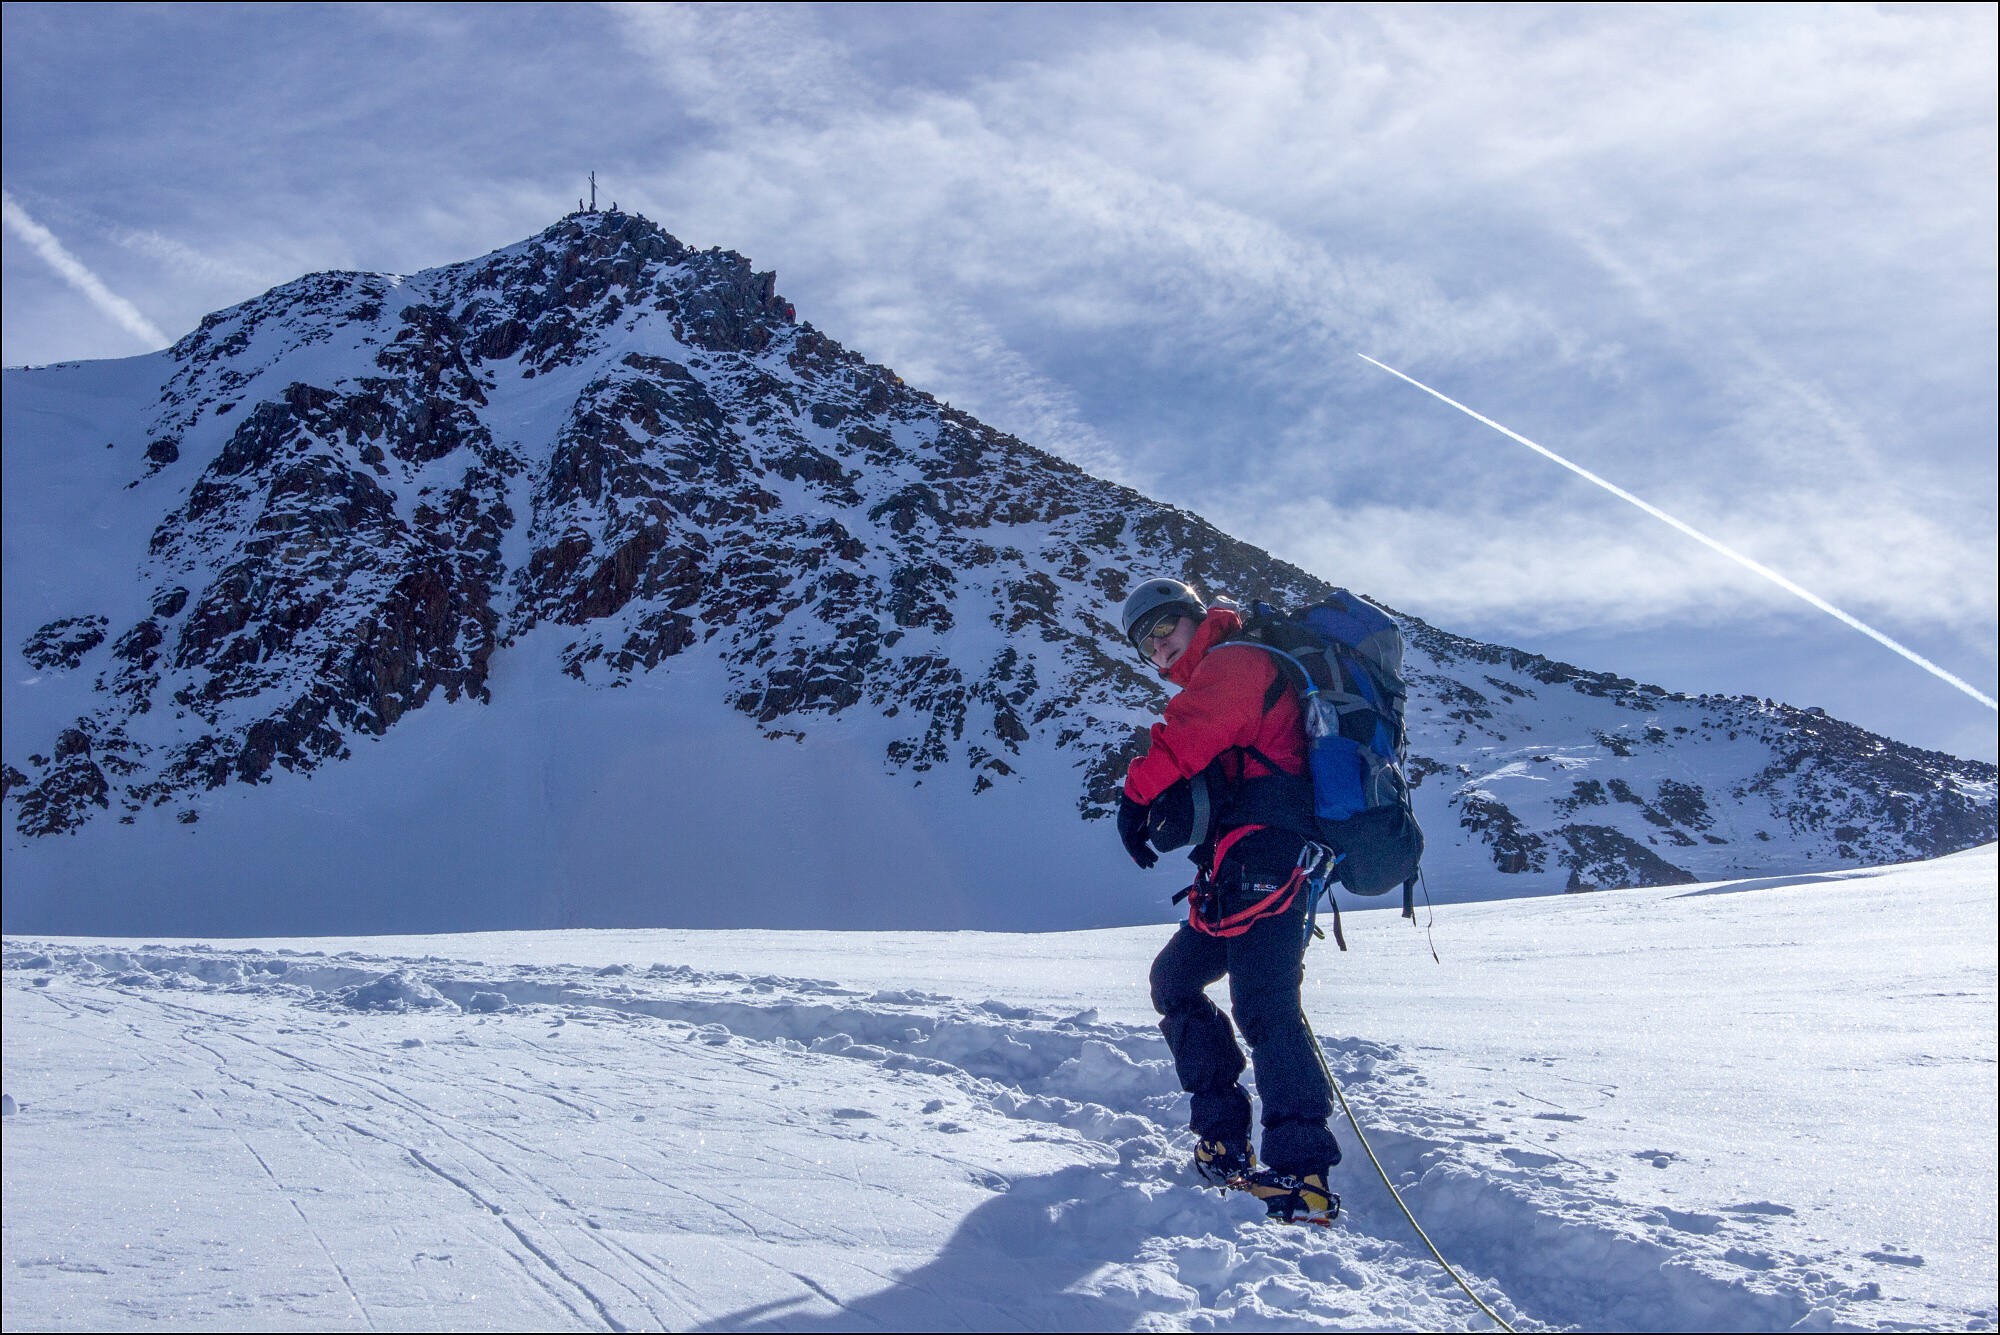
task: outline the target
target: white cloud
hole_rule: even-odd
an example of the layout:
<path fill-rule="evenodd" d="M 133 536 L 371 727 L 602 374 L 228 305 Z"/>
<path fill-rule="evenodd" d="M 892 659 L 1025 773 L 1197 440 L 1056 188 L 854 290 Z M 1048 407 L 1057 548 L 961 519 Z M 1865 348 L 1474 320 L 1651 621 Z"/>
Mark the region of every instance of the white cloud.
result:
<path fill-rule="evenodd" d="M 143 315 L 131 302 L 111 291 L 95 273 L 67 249 L 48 229 L 37 222 L 18 205 L 10 193 L 0 194 L 0 211 L 4 211 L 4 225 L 32 248 L 45 262 L 101 312 L 143 342 L 149 350 L 163 346 L 172 340 Z"/>
<path fill-rule="evenodd" d="M 35 114 L 8 117 L 9 175 L 64 201 L 36 211 L 74 239 L 88 226 L 156 265 L 120 267 L 118 284 L 171 325 L 311 268 L 415 269 L 514 241 L 571 205 L 585 169 L 688 241 L 747 252 L 816 325 L 961 408 L 1412 611 L 1484 627 L 1657 626 L 1774 615 L 1765 594 L 1620 504 L 1355 360 L 1355 350 L 1385 358 L 1881 624 L 1986 643 L 1994 627 L 1995 11 L 1990 7 L 942 7 L 705 5 L 562 10 L 452 9 L 108 10 L 95 21 L 180 36 L 199 97 L 135 64 L 109 72 L 152 101 L 113 135 L 66 111 L 55 68 L 98 67 L 105 35 L 75 29 L 71 63 L 11 42 L 9 85 Z M 10 347 L 43 328 L 36 283 L 10 287 Z"/>
<path fill-rule="evenodd" d="M 626 3 L 611 6 L 637 45 L 657 64 L 684 108 L 719 123 L 734 124 L 788 117 L 823 116 L 861 91 L 849 74 L 843 49 L 820 34 L 808 11 L 799 6 L 729 3 L 677 4 Z"/>
<path fill-rule="evenodd" d="M 146 257 L 195 280 L 241 288 L 270 280 L 258 270 L 232 259 L 217 256 L 152 230 L 113 224 L 106 229 L 106 236 L 115 244 Z"/>
<path fill-rule="evenodd" d="M 1362 385 L 1357 349 L 1408 367 L 1844 604 L 1960 624 L 1995 616 L 1992 578 L 1967 576 L 1994 541 L 1990 477 L 1989 441 L 1936 441 L 1911 372 L 1991 324 L 1993 16 L 1989 11 L 1343 8 L 1333 10 L 1165 11 L 944 90 L 869 84 L 842 52 L 836 19 L 805 10 L 627 10 L 626 28 L 670 95 L 698 100 L 718 137 L 660 181 L 699 230 L 788 269 L 807 314 L 927 389 L 1276 548 L 1300 551 L 1297 494 L 1319 484 L 1394 514 L 1402 555 L 1353 555 L 1411 601 L 1438 610 L 1599 623 L 1761 608 L 1764 594 L 1688 581 L 1670 531 L 1563 519 L 1609 498 L 1578 499 L 1550 465 L 1455 445 L 1422 406 Z M 1210 444 L 1236 430 L 1242 445 L 1219 470 Z M 1168 432 L 1149 412 L 1158 396 L 1180 397 Z M 1211 404 L 1186 399 L 1188 381 L 1217 386 Z"/>
<path fill-rule="evenodd" d="M 1274 554 L 1442 624 L 1470 620 L 1523 633 L 1590 627 L 1632 628 L 1667 623 L 1700 625 L 1791 614 L 1804 607 L 1773 584 L 1577 482 L 1566 494 L 1526 515 L 1502 516 L 1475 505 L 1422 508 L 1340 504 L 1337 498 L 1305 497 L 1260 505 L 1256 514 Z M 1812 567 L 1842 588 L 1895 584 L 1909 596 L 1884 604 L 1899 624 L 1944 628 L 1992 621 L 1997 611 L 1991 581 L 1969 577 L 1980 555 L 1971 544 L 1940 540 L 1875 552 L 1856 542 L 1838 554 L 1816 551 L 1781 515 L 1753 528 L 1729 531 L 1728 537 L 1781 571 Z M 1250 516 L 1226 506 L 1210 516 L 1239 533 Z"/>

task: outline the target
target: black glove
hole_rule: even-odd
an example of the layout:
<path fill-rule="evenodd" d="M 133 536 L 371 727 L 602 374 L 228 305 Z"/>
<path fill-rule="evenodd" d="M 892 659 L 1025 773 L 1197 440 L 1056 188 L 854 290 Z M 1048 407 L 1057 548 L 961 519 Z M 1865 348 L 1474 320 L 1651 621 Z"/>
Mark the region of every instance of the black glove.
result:
<path fill-rule="evenodd" d="M 1137 802 L 1128 796 L 1121 795 L 1117 820 L 1118 832 L 1126 850 L 1136 864 L 1142 869 L 1149 869 L 1157 863 L 1159 857 L 1147 843 L 1147 827 L 1148 806 Z"/>

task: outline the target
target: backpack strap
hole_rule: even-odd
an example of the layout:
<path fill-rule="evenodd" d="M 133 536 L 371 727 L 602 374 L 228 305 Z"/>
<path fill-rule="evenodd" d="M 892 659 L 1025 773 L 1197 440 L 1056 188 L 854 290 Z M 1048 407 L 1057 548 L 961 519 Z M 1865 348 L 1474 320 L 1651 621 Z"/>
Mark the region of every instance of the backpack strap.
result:
<path fill-rule="evenodd" d="M 1229 645 L 1244 645 L 1260 649 L 1275 656 L 1297 673 L 1297 679 L 1293 679 L 1290 672 L 1280 669 L 1280 678 L 1297 688 L 1300 680 L 1306 684 L 1300 691 L 1302 698 L 1316 695 L 1330 702 L 1341 715 L 1358 708 L 1381 714 L 1382 708 L 1365 697 L 1340 689 L 1342 682 L 1336 681 L 1331 687 L 1323 688 L 1314 683 L 1310 672 L 1299 658 L 1287 651 L 1256 640 L 1238 639 L 1224 642 Z M 1275 703 L 1275 697 L 1267 694 L 1266 713 Z M 1328 663 L 1338 676 L 1334 660 L 1329 654 Z"/>
<path fill-rule="evenodd" d="M 1309 673 L 1301 662 L 1292 654 L 1259 641 L 1248 639 L 1233 639 L 1223 642 L 1228 646 L 1242 646 L 1260 649 L 1272 654 L 1297 671 L 1305 686 L 1302 697 L 1315 690 Z M 1281 664 L 1265 694 L 1261 714 L 1266 716 L 1273 710 L 1288 686 L 1297 689 L 1297 684 Z M 1290 774 L 1254 745 L 1236 748 L 1254 757 L 1268 770 L 1275 774 Z"/>
<path fill-rule="evenodd" d="M 1284 672 L 1275 672 L 1271 686 L 1266 690 L 1262 713 L 1268 715 L 1283 696 L 1289 685 Z"/>
<path fill-rule="evenodd" d="M 1238 748 L 1257 760 L 1268 770 L 1275 774 L 1290 777 L 1298 777 L 1285 770 L 1276 762 L 1254 745 Z"/>
<path fill-rule="evenodd" d="M 1319 689 L 1313 683 L 1310 672 L 1296 656 L 1284 650 L 1257 640 L 1245 639 L 1233 639 L 1225 642 L 1229 646 L 1239 645 L 1256 648 L 1273 655 L 1296 671 L 1299 677 L 1290 683 L 1296 687 L 1299 681 L 1303 681 L 1305 686 L 1301 694 L 1309 694 Z M 1280 680 L 1290 680 L 1290 675 L 1281 668 L 1279 674 Z"/>

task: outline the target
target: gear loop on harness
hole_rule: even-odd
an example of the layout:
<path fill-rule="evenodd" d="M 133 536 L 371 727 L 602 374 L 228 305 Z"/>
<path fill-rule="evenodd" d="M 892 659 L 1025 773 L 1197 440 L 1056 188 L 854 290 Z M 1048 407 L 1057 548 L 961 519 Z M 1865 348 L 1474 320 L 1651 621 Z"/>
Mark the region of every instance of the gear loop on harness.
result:
<path fill-rule="evenodd" d="M 1325 933 L 1320 930 L 1316 921 L 1320 899 L 1324 896 L 1332 915 L 1333 936 L 1339 949 L 1344 952 L 1348 949 L 1342 929 L 1339 908 L 1333 893 L 1334 870 L 1342 856 L 1326 846 L 1313 841 L 1307 841 L 1300 855 L 1300 866 L 1307 869 L 1309 898 L 1306 919 L 1306 944 L 1308 948 L 1314 939 L 1324 939 Z"/>

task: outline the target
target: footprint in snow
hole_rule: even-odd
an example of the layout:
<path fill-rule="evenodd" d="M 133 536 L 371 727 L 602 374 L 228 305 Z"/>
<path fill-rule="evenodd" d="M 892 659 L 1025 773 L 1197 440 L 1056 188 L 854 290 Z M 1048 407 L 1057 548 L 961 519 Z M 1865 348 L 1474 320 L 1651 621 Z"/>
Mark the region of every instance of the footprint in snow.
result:
<path fill-rule="evenodd" d="M 1907 1267 L 1923 1267 L 1926 1263 L 1925 1258 L 1919 1255 L 1899 1253 L 1885 1248 L 1880 1250 L 1865 1252 L 1863 1258 L 1881 1263 Z"/>
<path fill-rule="evenodd" d="M 1696 1212 L 1685 1212 L 1662 1206 L 1654 1209 L 1652 1213 L 1666 1222 L 1671 1228 L 1682 1232 L 1705 1235 L 1715 1233 L 1725 1221 L 1719 1216 Z"/>

